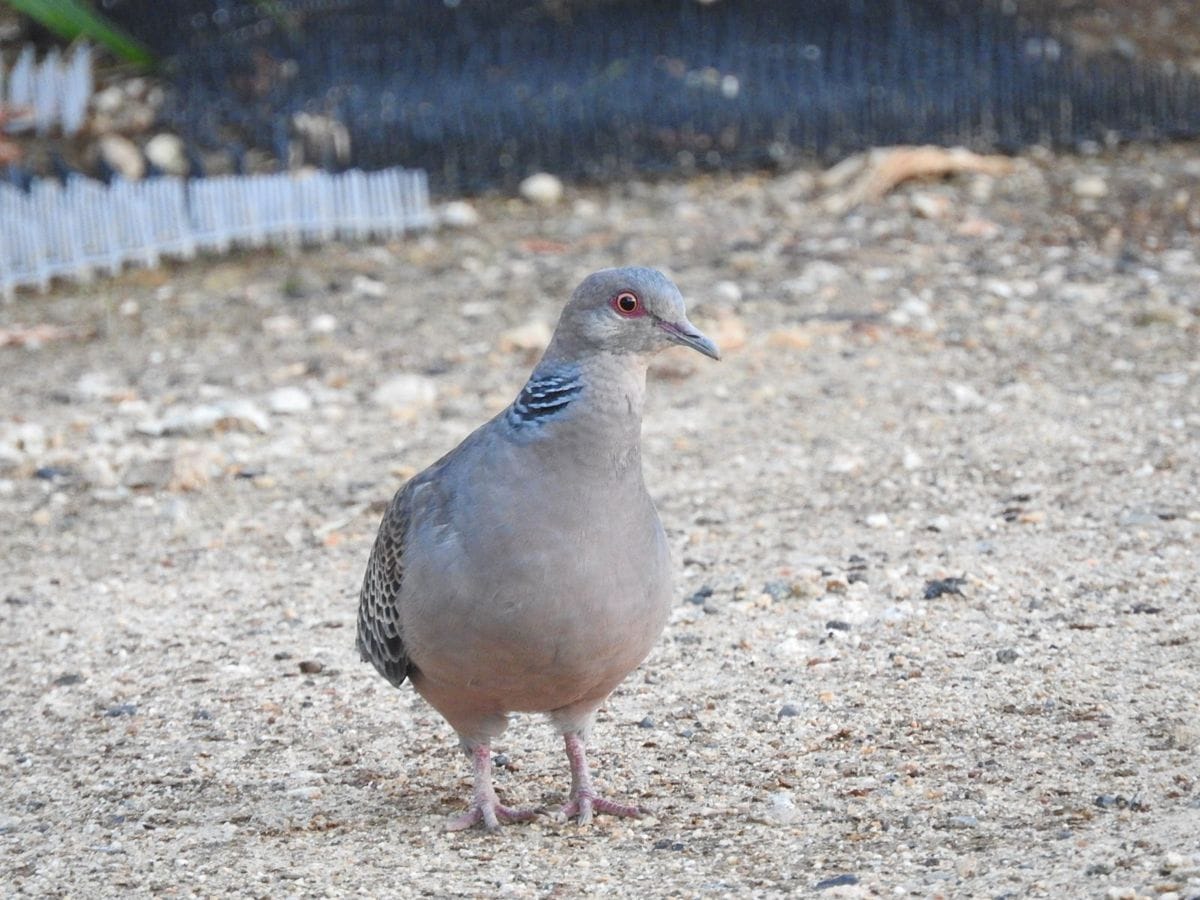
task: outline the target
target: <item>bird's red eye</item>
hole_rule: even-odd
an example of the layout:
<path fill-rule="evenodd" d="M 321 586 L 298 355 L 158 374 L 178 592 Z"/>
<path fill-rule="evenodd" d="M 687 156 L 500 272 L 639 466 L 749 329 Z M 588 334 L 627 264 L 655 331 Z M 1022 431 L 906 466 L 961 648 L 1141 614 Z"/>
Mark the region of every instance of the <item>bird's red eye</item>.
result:
<path fill-rule="evenodd" d="M 627 317 L 637 315 L 641 310 L 641 303 L 638 297 L 631 292 L 625 291 L 616 295 L 611 302 L 614 309 L 620 314 Z"/>

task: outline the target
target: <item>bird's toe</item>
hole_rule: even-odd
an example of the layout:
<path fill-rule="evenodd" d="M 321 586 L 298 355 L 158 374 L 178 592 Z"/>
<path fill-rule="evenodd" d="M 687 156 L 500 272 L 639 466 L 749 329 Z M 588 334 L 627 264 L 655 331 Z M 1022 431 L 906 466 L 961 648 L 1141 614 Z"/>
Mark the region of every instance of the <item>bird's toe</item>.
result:
<path fill-rule="evenodd" d="M 452 832 L 465 830 L 480 824 L 488 831 L 496 831 L 503 824 L 533 820 L 539 813 L 538 808 L 521 808 L 504 806 L 498 803 L 474 803 L 467 811 L 450 819 L 446 826 L 446 830 Z"/>
<path fill-rule="evenodd" d="M 575 818 L 580 826 L 590 824 L 595 814 L 604 814 L 616 816 L 638 818 L 646 812 L 639 806 L 618 803 L 604 798 L 590 791 L 584 792 L 576 792 L 560 809 L 558 819 L 564 822 Z"/>

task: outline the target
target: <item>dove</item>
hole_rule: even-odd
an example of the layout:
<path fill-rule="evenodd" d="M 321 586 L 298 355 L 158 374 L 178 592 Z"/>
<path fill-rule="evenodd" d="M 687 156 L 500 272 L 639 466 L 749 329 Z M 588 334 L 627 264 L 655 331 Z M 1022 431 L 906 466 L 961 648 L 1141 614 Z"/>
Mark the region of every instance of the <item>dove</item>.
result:
<path fill-rule="evenodd" d="M 643 661 L 663 630 L 673 602 L 672 573 L 668 541 L 643 477 L 640 437 L 649 359 L 676 344 L 719 360 L 719 348 L 689 321 L 681 294 L 671 280 L 653 268 L 627 267 L 601 270 L 584 279 L 565 306 L 547 349 L 513 403 L 400 488 L 383 515 L 360 592 L 356 643 L 362 656 L 397 688 L 406 680 L 452 726 L 472 764 L 474 786 L 468 809 L 447 824 L 453 830 L 527 820 L 540 811 L 501 805 L 492 781 L 492 744 L 505 730 L 510 713 L 544 713 L 563 738 L 572 785 L 559 816 L 587 825 L 595 814 L 638 816 L 641 808 L 602 797 L 594 788 L 585 750 L 597 712 L 611 692 Z"/>

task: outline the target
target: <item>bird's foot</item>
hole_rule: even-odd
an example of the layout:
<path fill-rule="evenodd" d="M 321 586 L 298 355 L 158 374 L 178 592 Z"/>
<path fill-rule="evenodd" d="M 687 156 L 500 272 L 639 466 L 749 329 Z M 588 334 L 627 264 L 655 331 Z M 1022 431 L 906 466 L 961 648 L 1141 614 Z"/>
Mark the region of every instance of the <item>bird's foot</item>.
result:
<path fill-rule="evenodd" d="M 538 810 L 534 808 L 520 808 L 504 806 L 493 800 L 484 801 L 475 801 L 467 811 L 451 819 L 446 826 L 447 831 L 461 831 L 481 823 L 486 830 L 495 831 L 504 823 L 527 821 L 538 816 Z"/>
<path fill-rule="evenodd" d="M 590 790 L 577 790 L 559 811 L 559 820 L 566 821 L 577 817 L 580 825 L 589 825 L 594 814 L 606 814 L 623 817 L 641 817 L 646 811 L 635 805 L 620 804 L 602 797 Z"/>

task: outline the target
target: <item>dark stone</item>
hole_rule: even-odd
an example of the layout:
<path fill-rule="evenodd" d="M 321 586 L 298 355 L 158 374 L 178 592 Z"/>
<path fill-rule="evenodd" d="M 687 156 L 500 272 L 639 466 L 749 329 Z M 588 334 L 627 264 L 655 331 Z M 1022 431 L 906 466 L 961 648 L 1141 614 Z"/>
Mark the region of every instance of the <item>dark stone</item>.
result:
<path fill-rule="evenodd" d="M 791 596 L 791 586 L 788 582 L 780 580 L 774 580 L 764 584 L 762 591 L 771 597 L 774 601 L 781 601 Z"/>
<path fill-rule="evenodd" d="M 706 600 L 713 595 L 714 590 L 711 586 L 705 585 L 700 588 L 687 598 L 687 602 L 694 605 L 703 606 Z"/>
<path fill-rule="evenodd" d="M 684 851 L 685 845 L 681 842 L 668 839 L 660 839 L 653 844 L 653 849 L 657 850 Z"/>
<path fill-rule="evenodd" d="M 655 728 L 655 721 L 651 716 L 647 715 L 637 723 L 639 728 L 649 730 Z"/>
<path fill-rule="evenodd" d="M 843 886 L 850 886 L 858 884 L 859 880 L 857 876 L 853 874 L 843 874 L 822 880 L 815 885 L 815 890 L 821 890 Z"/>
<path fill-rule="evenodd" d="M 851 625 L 847 622 L 840 620 L 830 620 L 825 623 L 825 629 L 833 631 L 847 631 L 851 630 Z"/>
<path fill-rule="evenodd" d="M 318 674 L 324 670 L 324 665 L 320 661 L 312 660 L 303 660 L 298 664 L 299 672 L 306 674 Z"/>
<path fill-rule="evenodd" d="M 105 711 L 104 716 L 109 717 L 134 716 L 137 712 L 136 704 L 129 703 L 125 703 L 111 707 Z"/>
<path fill-rule="evenodd" d="M 75 673 L 65 673 L 54 679 L 53 684 L 56 686 L 70 686 L 82 683 L 86 679 L 81 674 Z"/>
<path fill-rule="evenodd" d="M 996 651 L 996 657 L 997 661 L 1003 664 L 1011 663 L 1017 660 L 1019 656 L 1018 652 L 1011 648 L 1004 648 Z"/>
<path fill-rule="evenodd" d="M 935 579 L 926 582 L 922 598 L 929 600 L 936 599 L 946 594 L 950 594 L 958 596 L 963 596 L 962 588 L 968 583 L 964 577 L 951 577 L 943 579 Z"/>
<path fill-rule="evenodd" d="M 68 478 L 74 476 L 74 471 L 66 467 L 52 466 L 46 466 L 35 469 L 34 477 L 41 480 L 51 481 Z"/>
<path fill-rule="evenodd" d="M 799 707 L 791 703 L 787 703 L 780 707 L 777 714 L 777 721 L 785 718 L 798 716 L 802 713 Z"/>

